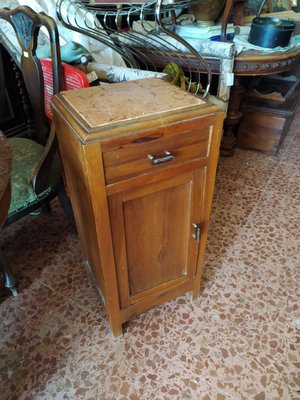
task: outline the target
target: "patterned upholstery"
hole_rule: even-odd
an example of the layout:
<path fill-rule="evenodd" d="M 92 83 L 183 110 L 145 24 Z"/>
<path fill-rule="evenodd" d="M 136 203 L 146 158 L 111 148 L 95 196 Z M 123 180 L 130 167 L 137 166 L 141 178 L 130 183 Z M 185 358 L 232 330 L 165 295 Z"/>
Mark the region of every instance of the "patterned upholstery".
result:
<path fill-rule="evenodd" d="M 12 217 L 16 213 L 31 206 L 49 196 L 51 192 L 56 193 L 61 181 L 60 164 L 58 156 L 55 158 L 52 166 L 50 175 L 51 179 L 50 185 L 48 189 L 39 195 L 34 192 L 31 182 L 31 178 L 35 168 L 41 157 L 44 151 L 44 146 L 41 145 L 32 140 L 25 138 L 11 138 L 10 141 L 12 148 L 13 158 L 11 179 L 13 183 L 12 188 L 12 196 L 8 214 L 8 218 Z"/>

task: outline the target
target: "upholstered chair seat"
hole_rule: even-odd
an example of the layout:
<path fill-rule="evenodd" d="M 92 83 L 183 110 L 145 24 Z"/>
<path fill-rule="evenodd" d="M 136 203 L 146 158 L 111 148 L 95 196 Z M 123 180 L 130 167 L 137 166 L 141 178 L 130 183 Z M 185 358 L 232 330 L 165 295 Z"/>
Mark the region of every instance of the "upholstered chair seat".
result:
<path fill-rule="evenodd" d="M 11 138 L 10 141 L 12 148 L 13 159 L 12 166 L 12 173 L 11 178 L 13 183 L 12 188 L 12 194 L 10 206 L 8 213 L 8 219 L 12 218 L 17 214 L 28 208 L 36 209 L 38 203 L 40 205 L 43 199 L 48 202 L 52 192 L 54 197 L 58 192 L 59 188 L 62 183 L 61 174 L 60 161 L 58 156 L 55 157 L 52 163 L 49 173 L 49 185 L 47 189 L 38 194 L 35 191 L 32 184 L 32 177 L 34 176 L 35 168 L 42 158 L 45 148 L 33 140 L 25 138 Z"/>

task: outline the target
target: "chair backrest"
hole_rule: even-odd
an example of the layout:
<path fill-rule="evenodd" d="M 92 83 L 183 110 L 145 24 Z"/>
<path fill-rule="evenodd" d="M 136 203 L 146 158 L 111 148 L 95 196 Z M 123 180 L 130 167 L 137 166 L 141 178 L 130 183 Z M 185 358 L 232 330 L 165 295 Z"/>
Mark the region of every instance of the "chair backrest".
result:
<path fill-rule="evenodd" d="M 22 52 L 21 59 L 21 68 L 26 88 L 32 108 L 37 135 L 36 140 L 41 144 L 45 145 L 49 134 L 49 124 L 44 112 L 45 107 L 44 102 L 44 87 L 42 69 L 39 59 L 36 55 L 36 51 L 38 44 L 38 35 L 41 27 L 43 26 L 48 30 L 51 50 L 53 83 L 53 93 L 55 94 L 64 89 L 63 76 L 60 53 L 59 40 L 59 36 L 56 24 L 54 20 L 43 12 L 37 13 L 27 6 L 21 6 L 12 10 L 5 8 L 0 9 L 0 17 L 10 23 L 16 34 Z"/>
<path fill-rule="evenodd" d="M 37 13 L 27 6 L 20 6 L 12 10 L 5 8 L 0 9 L 0 17 L 10 23 L 14 30 L 22 51 L 21 58 L 21 68 L 25 85 L 27 90 L 33 113 L 36 132 L 36 141 L 46 147 L 39 161 L 36 166 L 31 178 L 31 182 L 36 194 L 44 192 L 47 188 L 49 184 L 49 172 L 54 158 L 57 151 L 57 141 L 55 133 L 55 127 L 52 122 L 50 130 L 49 119 L 52 119 L 52 114 L 50 102 L 52 95 L 57 93 L 66 88 L 75 88 L 88 86 L 88 81 L 85 74 L 71 66 L 63 65 L 61 61 L 58 30 L 54 19 L 48 16 L 44 12 Z M 49 35 L 51 54 L 51 60 L 40 60 L 36 55 L 36 50 L 38 46 L 38 37 L 41 27 L 45 27 Z"/>

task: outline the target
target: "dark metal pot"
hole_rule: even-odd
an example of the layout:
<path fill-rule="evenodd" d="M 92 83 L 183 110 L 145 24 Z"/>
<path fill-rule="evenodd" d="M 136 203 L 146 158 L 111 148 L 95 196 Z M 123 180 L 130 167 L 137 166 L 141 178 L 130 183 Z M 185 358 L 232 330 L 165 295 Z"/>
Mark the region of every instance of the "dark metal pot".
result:
<path fill-rule="evenodd" d="M 288 45 L 292 34 L 295 28 L 295 22 L 291 20 L 286 20 L 277 18 L 265 17 L 257 17 L 253 19 L 248 40 L 250 43 L 261 47 L 272 48 L 279 46 L 284 47 Z"/>

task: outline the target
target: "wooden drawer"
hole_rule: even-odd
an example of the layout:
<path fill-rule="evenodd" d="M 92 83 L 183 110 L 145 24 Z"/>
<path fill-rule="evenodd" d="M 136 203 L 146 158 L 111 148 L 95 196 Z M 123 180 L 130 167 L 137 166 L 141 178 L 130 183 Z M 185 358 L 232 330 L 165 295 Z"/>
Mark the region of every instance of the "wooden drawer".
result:
<path fill-rule="evenodd" d="M 161 169 L 173 167 L 188 161 L 199 158 L 208 157 L 210 138 L 210 127 L 207 126 L 190 130 L 183 133 L 179 132 L 172 135 L 164 135 L 163 131 L 160 136 L 151 135 L 133 140 L 129 143 L 124 144 L 118 148 L 104 153 L 103 158 L 105 176 L 106 184 L 110 184 L 127 179 L 142 174 L 156 172 Z"/>

